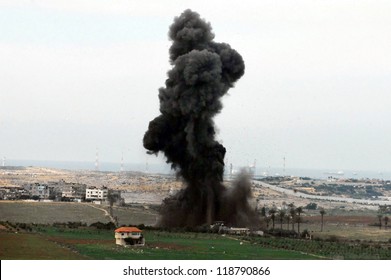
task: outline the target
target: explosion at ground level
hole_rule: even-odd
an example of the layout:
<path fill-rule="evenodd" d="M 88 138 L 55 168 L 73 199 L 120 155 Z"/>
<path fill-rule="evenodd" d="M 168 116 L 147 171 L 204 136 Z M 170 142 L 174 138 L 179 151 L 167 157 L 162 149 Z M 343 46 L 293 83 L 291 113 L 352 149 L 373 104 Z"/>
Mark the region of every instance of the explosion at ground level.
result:
<path fill-rule="evenodd" d="M 259 227 L 260 223 L 259 216 L 256 211 L 256 207 L 251 204 L 252 192 L 251 187 L 251 183 L 247 175 L 243 173 L 233 182 L 231 187 L 228 188 L 218 181 L 208 180 L 205 182 L 198 182 L 195 186 L 189 185 L 179 191 L 175 194 L 163 200 L 159 225 L 166 227 L 194 227 L 204 225 L 210 225 L 216 221 L 223 220 L 227 225 L 245 227 Z"/>

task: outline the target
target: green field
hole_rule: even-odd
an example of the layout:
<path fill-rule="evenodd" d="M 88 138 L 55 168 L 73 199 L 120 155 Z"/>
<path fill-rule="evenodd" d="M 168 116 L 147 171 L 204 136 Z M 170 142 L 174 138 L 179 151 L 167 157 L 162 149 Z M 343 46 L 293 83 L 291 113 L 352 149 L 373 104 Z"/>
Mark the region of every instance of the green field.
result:
<path fill-rule="evenodd" d="M 136 259 L 149 260 L 164 260 L 208 259 L 256 259 L 317 259 L 318 257 L 300 252 L 289 250 L 268 248 L 235 238 L 213 234 L 199 233 L 174 233 L 158 231 L 144 231 L 144 235 L 147 242 L 146 246 L 142 247 L 125 248 L 115 244 L 113 231 L 90 229 L 66 229 L 50 227 L 39 227 L 35 233 L 0 232 L 0 259 L 92 259 L 103 260 L 107 259 L 120 260 Z"/>
<path fill-rule="evenodd" d="M 102 211 L 81 203 L 37 202 L 5 201 L 0 201 L 0 221 L 7 221 L 21 223 L 51 224 L 57 222 L 80 222 L 90 224 L 98 221 L 103 222 L 108 222 L 109 218 L 105 216 Z"/>
<path fill-rule="evenodd" d="M 12 201 L 0 201 L 0 221 L 7 221 L 15 223 L 25 223 L 48 224 L 58 223 L 77 222 L 85 223 L 88 225 L 92 223 L 99 222 L 106 223 L 110 221 L 109 217 L 101 209 L 108 211 L 108 207 L 100 206 L 84 203 L 56 202 L 34 202 Z M 156 221 L 157 212 L 141 207 L 113 207 L 113 216 L 117 216 L 119 224 L 140 224 L 153 225 Z"/>
<path fill-rule="evenodd" d="M 61 228 L 50 226 L 33 226 L 33 232 L 17 232 L 3 229 L 0 233 L 0 259 L 71 259 L 120 260 L 187 260 L 191 259 L 206 260 L 260 260 L 265 259 L 269 260 L 300 259 L 391 259 L 391 245 L 376 243 L 344 242 L 332 241 L 295 239 L 270 237 L 228 236 L 209 233 L 181 232 L 172 232 L 153 230 L 144 230 L 146 245 L 142 247 L 124 247 L 115 245 L 113 230 L 99 230 L 89 227 L 75 229 Z"/>
<path fill-rule="evenodd" d="M 9 259 L 14 260 L 18 260 L 22 259 L 27 260 L 64 260 L 85 259 L 86 257 L 71 249 L 51 241 L 47 240 L 44 236 L 36 234 L 26 233 L 0 232 L 0 259 L 3 260 Z"/>

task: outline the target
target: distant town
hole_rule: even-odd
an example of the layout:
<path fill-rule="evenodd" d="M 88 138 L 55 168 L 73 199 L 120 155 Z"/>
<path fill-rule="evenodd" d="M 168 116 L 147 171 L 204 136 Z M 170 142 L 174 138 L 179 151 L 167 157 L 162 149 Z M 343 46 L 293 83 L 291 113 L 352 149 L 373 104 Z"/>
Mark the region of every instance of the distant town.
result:
<path fill-rule="evenodd" d="M 181 184 L 174 176 L 164 175 L 145 174 L 137 172 L 110 172 L 88 171 L 74 171 L 35 167 L 0 167 L 0 200 L 23 200 L 46 201 L 81 202 L 91 202 L 97 204 L 108 203 L 114 199 L 116 204 L 134 203 L 160 204 L 162 199 L 170 193 L 179 188 Z M 153 194 L 147 197 L 144 194 L 148 192 L 153 192 Z"/>
<path fill-rule="evenodd" d="M 182 182 L 173 175 L 151 174 L 139 172 L 110 172 L 81 170 L 77 171 L 38 167 L 10 167 L 0 167 L 0 200 L 60 201 L 67 202 L 89 202 L 97 204 L 113 204 L 122 205 L 134 203 L 159 205 L 164 198 L 182 188 Z M 299 199 L 348 202 L 371 205 L 391 205 L 391 181 L 380 179 L 359 179 L 345 178 L 331 175 L 326 179 L 315 179 L 308 177 L 284 176 L 253 176 L 251 168 L 249 173 L 252 178 L 254 195 L 258 208 L 276 201 L 277 197 L 270 194 L 267 190 L 277 193 L 279 197 L 288 195 Z M 225 179 L 227 186 L 235 178 L 234 174 L 229 174 Z"/>

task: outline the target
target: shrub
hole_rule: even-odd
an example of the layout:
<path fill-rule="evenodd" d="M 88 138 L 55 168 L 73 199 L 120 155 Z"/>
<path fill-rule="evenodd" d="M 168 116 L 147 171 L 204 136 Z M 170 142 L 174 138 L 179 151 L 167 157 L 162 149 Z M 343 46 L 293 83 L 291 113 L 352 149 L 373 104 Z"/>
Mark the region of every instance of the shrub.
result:
<path fill-rule="evenodd" d="M 111 222 L 105 223 L 107 224 L 100 222 L 95 222 L 97 223 L 93 223 L 89 226 L 91 227 L 95 227 L 96 229 L 105 230 L 112 230 L 116 228 L 115 224 Z"/>
<path fill-rule="evenodd" d="M 326 240 L 332 242 L 338 242 L 339 241 L 339 237 L 335 235 L 333 235 L 329 236 Z"/>
<path fill-rule="evenodd" d="M 312 203 L 307 204 L 304 208 L 310 210 L 316 210 L 317 208 L 317 204 L 312 202 Z"/>

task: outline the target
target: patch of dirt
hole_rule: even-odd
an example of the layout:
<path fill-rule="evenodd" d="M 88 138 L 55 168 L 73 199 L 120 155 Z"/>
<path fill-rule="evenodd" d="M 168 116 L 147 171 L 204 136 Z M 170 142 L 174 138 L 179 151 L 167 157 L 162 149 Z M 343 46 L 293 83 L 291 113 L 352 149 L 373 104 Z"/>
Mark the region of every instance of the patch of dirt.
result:
<path fill-rule="evenodd" d="M 367 216 L 324 216 L 324 222 L 330 223 L 341 224 L 341 223 L 346 224 L 361 224 L 366 225 L 377 222 L 377 217 Z M 303 219 L 310 222 L 319 223 L 321 222 L 321 217 L 319 216 L 305 216 L 307 217 L 303 217 Z"/>
<path fill-rule="evenodd" d="M 7 227 L 3 226 L 5 225 L 0 225 L 0 231 L 8 231 Z"/>
<path fill-rule="evenodd" d="M 171 243 L 154 242 L 146 245 L 147 247 L 152 248 L 166 249 L 173 250 L 178 250 L 189 249 L 192 247 L 188 246 L 180 245 L 172 243 Z"/>

